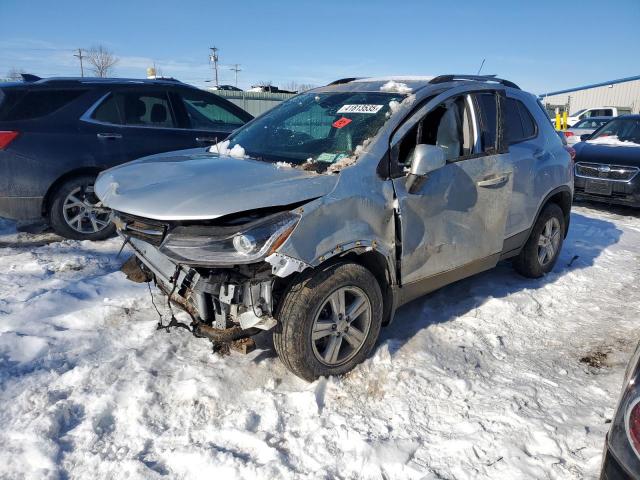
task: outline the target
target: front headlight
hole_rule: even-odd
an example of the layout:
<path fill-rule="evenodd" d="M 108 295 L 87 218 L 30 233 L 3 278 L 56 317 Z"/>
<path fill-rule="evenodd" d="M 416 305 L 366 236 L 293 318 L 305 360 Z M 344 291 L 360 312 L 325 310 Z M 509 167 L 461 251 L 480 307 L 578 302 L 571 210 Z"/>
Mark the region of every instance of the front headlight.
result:
<path fill-rule="evenodd" d="M 292 233 L 301 216 L 289 212 L 269 216 L 240 226 L 222 227 L 195 226 L 177 227 L 170 231 L 159 249 L 168 256 L 179 262 L 188 264 L 220 266 L 254 263 L 263 259 L 275 251 Z"/>
<path fill-rule="evenodd" d="M 611 452 L 626 469 L 632 472 L 640 472 L 640 371 L 638 367 L 640 360 L 640 345 L 639 343 L 626 371 L 622 394 L 617 407 L 608 436 L 608 442 Z"/>

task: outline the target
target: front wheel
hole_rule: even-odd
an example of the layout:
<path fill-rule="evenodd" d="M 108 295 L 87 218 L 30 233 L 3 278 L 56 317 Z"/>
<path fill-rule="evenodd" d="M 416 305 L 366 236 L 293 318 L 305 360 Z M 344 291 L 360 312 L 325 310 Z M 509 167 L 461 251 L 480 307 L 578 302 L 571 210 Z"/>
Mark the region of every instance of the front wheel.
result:
<path fill-rule="evenodd" d="M 556 203 L 549 203 L 542 211 L 531 232 L 530 237 L 520 253 L 513 261 L 514 269 L 527 278 L 539 278 L 552 270 L 559 256 L 562 247 L 566 229 L 565 218 L 562 210 Z"/>
<path fill-rule="evenodd" d="M 289 288 L 281 302 L 278 315 L 279 323 L 273 335 L 275 349 L 285 366 L 298 376 L 310 381 L 322 376 L 345 374 L 367 358 L 374 346 L 381 328 L 383 311 L 383 302 L 380 287 L 375 277 L 363 266 L 352 263 L 341 263 L 305 275 Z"/>
<path fill-rule="evenodd" d="M 49 214 L 50 225 L 56 233 L 66 238 L 81 240 L 102 240 L 114 235 L 115 227 L 111 221 L 112 213 L 109 209 L 103 207 L 94 192 L 95 176 L 83 175 L 66 180 L 53 194 Z"/>

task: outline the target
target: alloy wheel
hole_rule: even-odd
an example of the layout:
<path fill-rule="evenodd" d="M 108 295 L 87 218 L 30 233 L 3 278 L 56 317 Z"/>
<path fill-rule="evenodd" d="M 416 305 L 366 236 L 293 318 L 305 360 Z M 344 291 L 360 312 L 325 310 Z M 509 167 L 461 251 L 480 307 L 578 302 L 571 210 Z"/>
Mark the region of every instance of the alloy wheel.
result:
<path fill-rule="evenodd" d="M 111 221 L 112 211 L 104 207 L 95 194 L 93 185 L 87 185 L 78 187 L 68 194 L 63 203 L 63 217 L 68 226 L 77 232 L 84 234 L 91 234 L 99 232 L 108 227 Z"/>
<path fill-rule="evenodd" d="M 328 366 L 336 366 L 347 362 L 359 352 L 367 339 L 371 325 L 372 306 L 369 298 L 360 288 L 352 286 L 338 288 L 326 298 L 315 316 L 312 328 L 311 339 L 314 354 L 317 360 Z"/>
<path fill-rule="evenodd" d="M 545 266 L 553 261 L 558 251 L 561 238 L 561 229 L 559 220 L 552 216 L 545 224 L 538 241 L 538 260 L 541 266 Z"/>

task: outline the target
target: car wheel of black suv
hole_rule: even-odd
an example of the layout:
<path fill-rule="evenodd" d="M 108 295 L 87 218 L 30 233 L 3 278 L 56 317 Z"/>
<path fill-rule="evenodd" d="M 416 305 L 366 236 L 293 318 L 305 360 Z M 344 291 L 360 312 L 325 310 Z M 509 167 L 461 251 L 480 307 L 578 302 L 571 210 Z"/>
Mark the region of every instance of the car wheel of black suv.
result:
<path fill-rule="evenodd" d="M 371 272 L 362 266 L 354 263 L 339 263 L 303 274 L 288 289 L 278 308 L 278 324 L 273 334 L 274 346 L 281 360 L 290 371 L 311 382 L 320 376 L 338 375 L 346 373 L 367 358 L 376 343 L 381 327 L 383 311 L 383 301 L 379 284 Z"/>
<path fill-rule="evenodd" d="M 50 205 L 49 216 L 50 225 L 56 233 L 66 238 L 80 240 L 102 240 L 114 235 L 115 227 L 111 220 L 111 211 L 101 206 L 99 199 L 95 195 L 93 187 L 96 177 L 89 175 L 83 175 L 66 180 L 53 194 Z"/>
<path fill-rule="evenodd" d="M 513 261 L 514 269 L 527 278 L 539 278 L 552 270 L 559 256 L 563 243 L 566 228 L 564 214 L 561 208 L 556 203 L 550 203 L 544 207 L 531 232 L 530 237 L 520 253 Z"/>

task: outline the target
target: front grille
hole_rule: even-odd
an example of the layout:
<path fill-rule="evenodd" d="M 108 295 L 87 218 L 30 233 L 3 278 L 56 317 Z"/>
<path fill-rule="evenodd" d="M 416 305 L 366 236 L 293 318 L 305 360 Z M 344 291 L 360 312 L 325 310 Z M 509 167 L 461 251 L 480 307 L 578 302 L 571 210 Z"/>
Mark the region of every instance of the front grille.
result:
<path fill-rule="evenodd" d="M 638 174 L 640 168 L 633 166 L 624 166 L 595 163 L 588 163 L 580 162 L 576 164 L 576 175 L 582 177 L 598 179 L 605 179 L 615 181 L 620 181 L 624 182 L 629 181 Z"/>
<path fill-rule="evenodd" d="M 115 216 L 114 221 L 119 231 L 126 235 L 139 239 L 155 246 L 159 246 L 162 242 L 169 228 L 169 224 L 154 220 L 147 219 L 119 212 L 115 212 Z"/>

